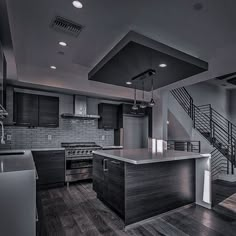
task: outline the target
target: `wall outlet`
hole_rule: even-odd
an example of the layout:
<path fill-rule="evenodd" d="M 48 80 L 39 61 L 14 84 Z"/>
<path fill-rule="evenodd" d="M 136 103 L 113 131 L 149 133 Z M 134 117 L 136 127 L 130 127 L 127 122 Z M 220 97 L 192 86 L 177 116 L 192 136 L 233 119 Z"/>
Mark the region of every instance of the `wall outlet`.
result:
<path fill-rule="evenodd" d="M 52 140 L 52 135 L 48 135 L 48 140 Z"/>
<path fill-rule="evenodd" d="M 105 135 L 102 135 L 102 139 L 104 142 L 105 138 Z"/>
<path fill-rule="evenodd" d="M 11 135 L 7 135 L 7 141 L 11 141 L 12 137 Z"/>

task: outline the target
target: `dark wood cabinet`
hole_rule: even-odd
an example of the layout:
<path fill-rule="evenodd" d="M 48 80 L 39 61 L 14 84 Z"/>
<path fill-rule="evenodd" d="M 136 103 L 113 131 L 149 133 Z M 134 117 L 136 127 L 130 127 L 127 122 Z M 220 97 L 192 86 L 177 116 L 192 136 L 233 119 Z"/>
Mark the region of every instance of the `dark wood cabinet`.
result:
<path fill-rule="evenodd" d="M 114 160 L 109 158 L 105 158 L 98 155 L 94 155 L 93 162 L 93 188 L 98 195 L 99 198 L 105 202 L 115 211 L 121 216 L 124 217 L 124 163 L 119 161 Z"/>
<path fill-rule="evenodd" d="M 57 151 L 33 151 L 33 156 L 38 174 L 39 179 L 37 181 L 39 188 L 47 188 L 57 186 L 64 185 L 65 181 L 65 153 L 62 149 Z"/>
<path fill-rule="evenodd" d="M 14 120 L 16 123 L 16 125 L 23 126 L 37 126 L 38 124 L 38 95 L 22 93 L 15 92 L 17 93 L 14 93 Z"/>
<path fill-rule="evenodd" d="M 102 103 L 98 104 L 98 112 L 100 116 L 100 118 L 98 121 L 98 128 L 101 129 L 117 129 L 118 127 L 118 105 L 110 104 L 109 104 Z"/>
<path fill-rule="evenodd" d="M 59 125 L 59 99 L 58 97 L 40 96 L 39 97 L 39 127 L 58 127 Z"/>
<path fill-rule="evenodd" d="M 119 214 L 123 216 L 124 212 L 124 162 L 119 161 L 112 159 L 108 159 L 107 169 L 108 169 L 106 177 L 107 179 L 107 188 L 108 186 L 107 195 L 107 201 L 112 208 L 116 210 Z"/>
<path fill-rule="evenodd" d="M 36 127 L 59 127 L 59 97 L 54 97 L 39 95 L 23 93 L 19 92 L 14 92 L 14 120 L 17 126 Z"/>

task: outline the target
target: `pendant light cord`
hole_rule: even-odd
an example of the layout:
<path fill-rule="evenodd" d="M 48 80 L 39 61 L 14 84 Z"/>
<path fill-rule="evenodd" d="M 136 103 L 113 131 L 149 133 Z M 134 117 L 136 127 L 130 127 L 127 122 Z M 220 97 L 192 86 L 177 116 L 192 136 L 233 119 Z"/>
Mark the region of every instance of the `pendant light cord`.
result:
<path fill-rule="evenodd" d="M 153 77 L 152 79 L 152 100 L 153 98 Z"/>

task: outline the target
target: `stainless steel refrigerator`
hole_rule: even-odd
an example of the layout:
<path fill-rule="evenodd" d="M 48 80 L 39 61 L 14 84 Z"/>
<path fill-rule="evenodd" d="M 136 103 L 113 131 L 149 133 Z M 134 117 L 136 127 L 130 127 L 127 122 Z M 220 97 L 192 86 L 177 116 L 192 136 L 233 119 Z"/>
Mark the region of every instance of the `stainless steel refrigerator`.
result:
<path fill-rule="evenodd" d="M 130 149 L 147 148 L 148 146 L 148 116 L 142 117 L 123 116 L 123 145 L 124 149 Z"/>

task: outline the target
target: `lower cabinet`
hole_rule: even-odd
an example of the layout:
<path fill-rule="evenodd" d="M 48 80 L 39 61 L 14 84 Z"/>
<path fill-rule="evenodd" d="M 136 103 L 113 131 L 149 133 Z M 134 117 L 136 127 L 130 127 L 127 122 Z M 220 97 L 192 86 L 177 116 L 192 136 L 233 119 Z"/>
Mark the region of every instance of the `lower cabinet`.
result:
<path fill-rule="evenodd" d="M 119 161 L 112 159 L 103 157 L 98 155 L 94 155 L 93 162 L 93 187 L 95 192 L 97 192 L 98 197 L 105 202 L 118 214 L 122 217 L 124 217 L 124 186 L 125 188 L 124 181 L 124 162 Z"/>
<path fill-rule="evenodd" d="M 64 185 L 65 181 L 65 153 L 62 149 L 57 151 L 35 151 L 31 152 L 33 153 L 34 160 L 38 174 L 39 180 L 38 178 L 37 185 L 40 189 L 44 189 L 56 186 L 60 186 Z"/>

